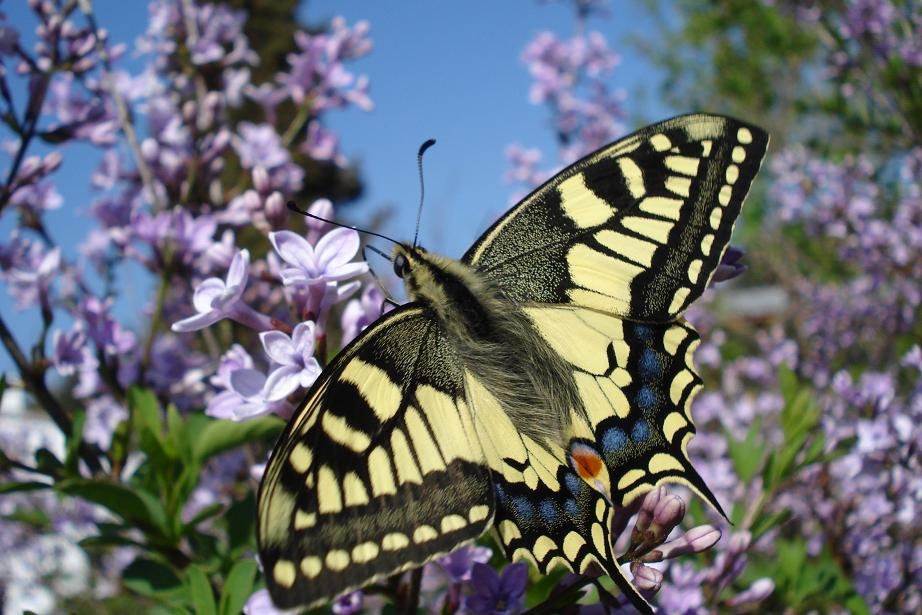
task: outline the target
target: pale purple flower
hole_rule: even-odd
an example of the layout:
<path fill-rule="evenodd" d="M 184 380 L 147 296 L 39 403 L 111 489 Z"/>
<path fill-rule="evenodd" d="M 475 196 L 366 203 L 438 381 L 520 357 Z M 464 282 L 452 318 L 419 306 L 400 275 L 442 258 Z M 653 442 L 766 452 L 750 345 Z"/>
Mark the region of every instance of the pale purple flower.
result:
<path fill-rule="evenodd" d="M 89 442 L 97 444 L 104 450 L 108 450 L 111 445 L 112 436 L 118 424 L 128 418 L 128 410 L 108 394 L 88 400 L 86 404 L 86 422 L 83 433 L 83 438 Z"/>
<path fill-rule="evenodd" d="M 136 337 L 131 331 L 126 330 L 111 316 L 112 298 L 102 300 L 88 295 L 81 303 L 78 309 L 79 314 L 86 326 L 87 333 L 97 346 L 107 354 L 116 355 L 123 355 L 135 347 Z"/>
<path fill-rule="evenodd" d="M 370 324 L 379 318 L 386 312 L 383 293 L 377 283 L 366 286 L 360 298 L 350 300 L 343 309 L 341 319 L 342 338 L 340 346 L 344 347 L 356 337 L 363 330 Z"/>
<path fill-rule="evenodd" d="M 225 318 L 234 320 L 257 330 L 265 330 L 271 327 L 270 318 L 257 312 L 242 301 L 242 295 L 248 281 L 249 255 L 248 249 L 238 250 L 234 257 L 224 280 L 215 277 L 206 279 L 196 287 L 193 297 L 193 305 L 198 313 L 174 323 L 171 328 L 177 332 L 188 332 L 203 329 Z"/>
<path fill-rule="evenodd" d="M 267 124 L 254 124 L 250 122 L 241 122 L 238 128 L 238 134 L 232 141 L 233 146 L 239 157 L 242 166 L 247 169 L 253 169 L 258 165 L 268 169 L 272 169 L 290 162 L 290 155 L 281 142 L 281 138 L 275 128 Z"/>
<path fill-rule="evenodd" d="M 336 599 L 333 603 L 331 609 L 334 615 L 353 615 L 364 612 L 364 594 L 360 589 L 346 594 Z"/>
<path fill-rule="evenodd" d="M 267 377 L 265 385 L 265 396 L 268 401 L 280 401 L 300 388 L 308 388 L 322 371 L 314 353 L 315 323 L 308 321 L 295 326 L 291 336 L 276 330 L 261 332 L 260 337 L 266 353 L 272 361 L 278 365 Z"/>
<path fill-rule="evenodd" d="M 66 333 L 56 329 L 52 335 L 52 343 L 53 347 L 52 362 L 60 375 L 68 376 L 85 369 L 95 370 L 98 366 L 98 362 L 87 342 L 88 340 L 86 333 L 78 323 Z"/>
<path fill-rule="evenodd" d="M 38 217 L 44 211 L 59 209 L 64 200 L 54 184 L 49 181 L 41 181 L 30 185 L 23 186 L 16 190 L 10 198 L 10 202 L 31 213 L 31 215 Z"/>
<path fill-rule="evenodd" d="M 271 233 L 269 237 L 277 253 L 288 266 L 281 269 L 280 274 L 285 285 L 314 285 L 351 278 L 366 272 L 369 266 L 364 262 L 351 262 L 360 246 L 358 233 L 352 229 L 336 228 L 325 234 L 315 245 L 311 245 L 305 238 L 291 231 L 280 231 Z"/>
<path fill-rule="evenodd" d="M 253 593 L 244 605 L 243 612 L 247 615 L 291 615 L 298 610 L 281 610 L 275 607 L 266 589 L 260 589 Z"/>
<path fill-rule="evenodd" d="M 465 545 L 438 559 L 436 561 L 448 577 L 451 583 L 470 581 L 472 570 L 475 564 L 487 564 L 493 553 L 490 548 L 478 545 Z"/>
<path fill-rule="evenodd" d="M 206 407 L 205 413 L 211 417 L 240 421 L 259 416 L 275 413 L 287 419 L 291 415 L 292 407 L 285 401 L 270 402 L 265 396 L 266 377 L 263 373 L 254 369 L 242 368 L 230 372 L 227 379 L 229 385 L 226 390 L 218 393 L 211 398 Z"/>
<path fill-rule="evenodd" d="M 315 200 L 306 211 L 316 217 L 305 217 L 304 221 L 307 227 L 307 241 L 314 246 L 322 236 L 332 229 L 334 225 L 330 222 L 334 217 L 334 211 L 332 203 L 329 199 L 323 198 Z"/>
<path fill-rule="evenodd" d="M 486 564 L 474 563 L 472 570 L 470 584 L 473 592 L 465 598 L 465 608 L 473 615 L 514 615 L 520 612 L 523 605 L 525 589 L 528 578 L 528 565 L 524 563 L 508 564 L 500 575 L 493 568 Z"/>
<path fill-rule="evenodd" d="M 28 250 L 23 254 L 26 258 L 19 261 L 6 274 L 10 294 L 14 297 L 17 309 L 24 309 L 39 303 L 47 303 L 51 285 L 55 278 L 61 274 L 61 253 L 58 247 L 45 251 L 40 244 L 35 243 L 28 246 Z"/>

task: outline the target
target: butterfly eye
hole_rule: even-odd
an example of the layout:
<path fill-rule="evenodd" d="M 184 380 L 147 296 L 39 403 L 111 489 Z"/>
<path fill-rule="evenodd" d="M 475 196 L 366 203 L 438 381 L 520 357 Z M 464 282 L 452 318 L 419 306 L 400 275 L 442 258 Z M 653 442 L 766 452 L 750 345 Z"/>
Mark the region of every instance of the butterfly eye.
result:
<path fill-rule="evenodd" d="M 410 267 L 408 259 L 402 254 L 398 254 L 395 258 L 394 263 L 394 270 L 397 276 L 401 278 L 401 279 L 408 275 L 410 271 Z"/>

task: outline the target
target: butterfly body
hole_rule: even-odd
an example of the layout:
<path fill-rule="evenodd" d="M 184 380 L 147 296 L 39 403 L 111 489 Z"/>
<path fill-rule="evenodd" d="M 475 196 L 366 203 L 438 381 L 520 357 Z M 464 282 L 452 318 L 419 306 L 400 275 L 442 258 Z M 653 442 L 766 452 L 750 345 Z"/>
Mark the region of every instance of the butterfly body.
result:
<path fill-rule="evenodd" d="M 509 558 L 531 560 L 542 573 L 561 567 L 580 573 L 601 567 L 642 612 L 653 610 L 620 570 L 609 533 L 614 512 L 666 481 L 686 484 L 720 512 L 720 505 L 692 466 L 685 450 L 694 433 L 689 404 L 702 385 L 691 360 L 699 335 L 682 319 L 683 310 L 703 292 L 727 247 L 734 223 L 767 146 L 767 135 L 758 128 L 729 118 L 702 114 L 677 117 L 645 128 L 569 166 L 504 215 L 457 261 L 412 246 L 399 245 L 394 252 L 395 271 L 405 282 L 410 302 L 381 317 L 345 348 L 319 377 L 280 438 L 259 487 L 257 535 L 268 588 L 277 606 L 314 605 L 392 574 L 417 567 L 492 529 Z"/>
<path fill-rule="evenodd" d="M 562 360 L 538 335 L 532 322 L 519 304 L 510 299 L 485 276 L 465 263 L 416 248 L 397 246 L 394 253 L 395 270 L 403 279 L 411 302 L 426 310 L 445 344 L 459 365 L 463 365 L 499 400 L 514 424 L 524 433 L 536 439 L 563 444 L 572 411 L 582 412 L 582 401 L 569 371 Z"/>

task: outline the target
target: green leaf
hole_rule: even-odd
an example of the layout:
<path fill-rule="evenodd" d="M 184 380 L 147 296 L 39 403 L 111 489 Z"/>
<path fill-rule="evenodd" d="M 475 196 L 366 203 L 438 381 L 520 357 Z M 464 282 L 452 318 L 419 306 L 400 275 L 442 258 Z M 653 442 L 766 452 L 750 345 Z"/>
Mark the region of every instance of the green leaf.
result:
<path fill-rule="evenodd" d="M 123 582 L 127 587 L 140 594 L 160 599 L 166 599 L 171 596 L 175 596 L 184 591 L 183 584 L 172 568 L 161 562 L 146 558 L 138 557 L 124 569 L 122 576 Z"/>
<path fill-rule="evenodd" d="M 187 461 L 191 461 L 191 446 L 186 435 L 185 426 L 183 419 L 175 405 L 171 404 L 167 407 L 166 420 L 167 429 L 165 441 L 171 457 Z"/>
<path fill-rule="evenodd" d="M 235 448 L 245 443 L 262 439 L 271 435 L 277 435 L 284 427 L 285 423 L 280 418 L 264 416 L 240 422 L 218 419 L 213 420 L 203 428 L 200 434 L 194 443 L 193 457 L 201 464 L 218 454 Z"/>
<path fill-rule="evenodd" d="M 728 451 L 735 470 L 743 482 L 749 482 L 762 465 L 764 456 L 764 443 L 760 442 L 760 436 L 762 432 L 761 420 L 755 419 L 749 429 L 743 441 L 736 441 L 728 432 L 726 438 L 728 445 Z"/>
<path fill-rule="evenodd" d="M 52 485 L 37 481 L 27 481 L 23 482 L 14 482 L 0 483 L 0 494 L 4 494 L 22 492 L 28 492 L 52 488 Z"/>
<path fill-rule="evenodd" d="M 236 563 L 227 574 L 219 604 L 219 614 L 224 615 L 236 615 L 242 612 L 243 607 L 253 591 L 257 570 L 257 563 L 252 560 L 241 560 Z"/>
<path fill-rule="evenodd" d="M 136 490 L 123 484 L 89 479 L 69 479 L 58 483 L 55 487 L 56 491 L 93 502 L 106 508 L 130 525 L 134 525 L 147 532 L 154 531 L 162 535 L 166 534 L 166 514 L 161 504 L 154 496 L 140 489 Z"/>
<path fill-rule="evenodd" d="M 217 611 L 213 591 L 207 575 L 200 566 L 192 565 L 186 571 L 186 577 L 188 582 L 191 599 L 196 615 L 216 615 Z"/>
<path fill-rule="evenodd" d="M 173 461 L 167 451 L 162 433 L 163 422 L 158 401 L 152 392 L 141 387 L 133 386 L 128 390 L 128 404 L 139 440 L 139 447 L 148 457 L 149 461 L 158 471 L 170 466 Z"/>
<path fill-rule="evenodd" d="M 254 521 L 256 512 L 255 495 L 251 489 L 243 499 L 235 502 L 229 507 L 224 517 L 226 523 L 229 552 L 231 556 L 241 556 L 245 550 L 249 550 L 254 545 Z"/>
<path fill-rule="evenodd" d="M 196 514 L 185 524 L 185 528 L 193 528 L 204 521 L 220 514 L 226 509 L 223 503 L 214 503 L 207 506 L 202 509 Z"/>

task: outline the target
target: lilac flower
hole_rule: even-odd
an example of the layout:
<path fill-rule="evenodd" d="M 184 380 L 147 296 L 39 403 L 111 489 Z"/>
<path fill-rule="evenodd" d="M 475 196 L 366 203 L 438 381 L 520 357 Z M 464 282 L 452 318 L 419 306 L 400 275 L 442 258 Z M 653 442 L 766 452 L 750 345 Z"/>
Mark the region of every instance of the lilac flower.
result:
<path fill-rule="evenodd" d="M 291 610 L 285 611 L 275 608 L 267 589 L 261 589 L 252 594 L 244 606 L 243 612 L 247 615 L 290 615 Z"/>
<path fill-rule="evenodd" d="M 87 343 L 88 339 L 86 333 L 78 323 L 67 334 L 59 330 L 55 330 L 52 336 L 53 351 L 52 356 L 52 362 L 61 376 L 69 376 L 78 371 L 87 370 L 95 370 L 98 366 L 98 362 Z"/>
<path fill-rule="evenodd" d="M 436 561 L 448 577 L 451 583 L 470 581 L 472 570 L 475 564 L 486 564 L 492 556 L 492 552 L 490 548 L 478 545 L 465 545 L 440 558 Z"/>
<path fill-rule="evenodd" d="M 242 122 L 239 127 L 239 135 L 234 138 L 232 144 L 240 159 L 243 168 L 252 169 L 258 165 L 269 170 L 290 162 L 290 153 L 282 146 L 280 137 L 273 127 L 267 124 L 258 125 L 248 122 Z"/>
<path fill-rule="evenodd" d="M 333 602 L 331 609 L 334 615 L 352 615 L 363 612 L 364 608 L 364 593 L 359 590 L 341 596 Z"/>
<path fill-rule="evenodd" d="M 280 401 L 299 388 L 306 388 L 313 384 L 322 369 L 314 356 L 314 346 L 315 324 L 309 321 L 296 324 L 291 337 L 280 331 L 265 331 L 259 335 L 267 355 L 278 367 L 269 374 L 265 384 L 266 400 L 271 401 Z"/>
<path fill-rule="evenodd" d="M 205 410 L 206 414 L 213 417 L 239 421 L 272 413 L 287 418 L 291 416 L 293 409 L 287 401 L 283 400 L 272 402 L 266 399 L 265 394 L 266 376 L 256 369 L 242 368 L 231 371 L 227 378 L 228 384 L 227 389 L 216 394 L 209 400 Z"/>
<path fill-rule="evenodd" d="M 360 299 L 351 299 L 343 309 L 341 320 L 342 337 L 341 346 L 344 347 L 356 337 L 360 332 L 386 312 L 383 294 L 377 283 L 365 287 Z"/>
<path fill-rule="evenodd" d="M 15 299 L 17 309 L 25 309 L 38 303 L 46 304 L 52 283 L 57 275 L 60 275 L 60 265 L 61 261 L 60 248 L 56 248 L 46 251 L 38 244 L 31 244 L 26 254 L 27 260 L 22 260 L 16 263 L 14 267 L 7 272 L 7 278 L 10 293 Z"/>
<path fill-rule="evenodd" d="M 118 424 L 128 418 L 128 410 L 108 394 L 88 400 L 86 404 L 86 422 L 83 434 L 84 439 L 98 445 L 104 450 L 108 450 L 111 445 L 112 437 Z"/>
<path fill-rule="evenodd" d="M 101 300 L 95 297 L 89 296 L 81 302 L 78 311 L 86 327 L 87 333 L 94 343 L 107 354 L 114 355 L 124 355 L 135 346 L 136 338 L 132 332 L 124 330 L 119 323 L 112 318 L 110 311 L 112 304 L 112 299 Z"/>
<path fill-rule="evenodd" d="M 500 576 L 493 568 L 485 564 L 475 563 L 472 570 L 470 584 L 473 592 L 465 599 L 465 608 L 474 615 L 513 615 L 519 612 L 523 606 L 525 589 L 528 577 L 528 566 L 524 563 L 508 564 Z"/>
<path fill-rule="evenodd" d="M 295 40 L 300 52 L 286 56 L 290 70 L 277 76 L 278 84 L 289 91 L 292 99 L 300 105 L 310 96 L 315 114 L 330 108 L 342 107 L 351 103 L 364 110 L 370 110 L 371 102 L 367 94 L 368 80 L 364 77 L 356 77 L 345 68 L 342 62 L 363 56 L 371 49 L 371 43 L 366 37 L 369 27 L 367 22 L 358 22 L 351 31 L 341 17 L 332 19 L 330 34 L 311 35 L 301 31 L 296 33 Z"/>
<path fill-rule="evenodd" d="M 368 264 L 363 262 L 351 262 L 359 248 L 359 236 L 353 229 L 337 228 L 325 234 L 314 247 L 302 237 L 290 231 L 282 231 L 271 233 L 269 237 L 279 256 L 290 266 L 283 268 L 280 272 L 283 282 L 287 285 L 303 284 L 308 285 L 344 280 L 367 272 Z"/>
<path fill-rule="evenodd" d="M 258 330 L 268 330 L 271 326 L 270 318 L 258 313 L 243 302 L 242 297 L 248 278 L 249 254 L 248 250 L 239 250 L 232 261 L 225 280 L 217 278 L 207 278 L 196 288 L 193 298 L 193 303 L 198 313 L 173 324 L 172 330 L 178 332 L 188 332 L 203 329 L 225 318 L 229 318 Z"/>

